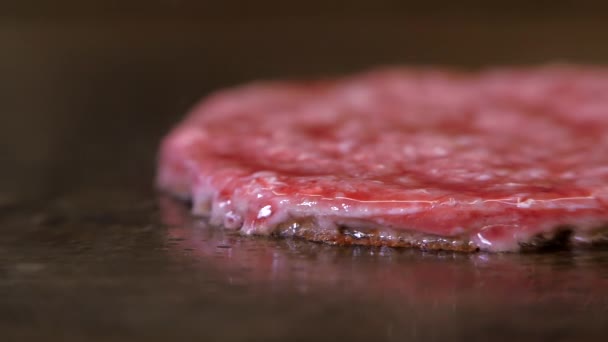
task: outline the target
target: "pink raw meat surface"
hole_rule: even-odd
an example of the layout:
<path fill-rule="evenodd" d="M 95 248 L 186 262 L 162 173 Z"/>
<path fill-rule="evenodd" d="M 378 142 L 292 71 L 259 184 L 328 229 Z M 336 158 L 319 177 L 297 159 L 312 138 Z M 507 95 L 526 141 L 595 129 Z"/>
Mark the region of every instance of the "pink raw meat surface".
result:
<path fill-rule="evenodd" d="M 426 249 L 510 251 L 553 244 L 568 245 L 587 244 L 605 240 L 608 223 L 608 69 L 567 66 L 547 66 L 543 67 L 490 69 L 474 73 L 431 69 L 382 69 L 337 79 L 294 82 L 259 82 L 218 92 L 203 100 L 162 142 L 159 157 L 157 183 L 160 189 L 192 201 L 194 214 L 208 216 L 211 223 L 250 234 L 302 237 L 311 240 L 331 243 L 420 247 Z"/>

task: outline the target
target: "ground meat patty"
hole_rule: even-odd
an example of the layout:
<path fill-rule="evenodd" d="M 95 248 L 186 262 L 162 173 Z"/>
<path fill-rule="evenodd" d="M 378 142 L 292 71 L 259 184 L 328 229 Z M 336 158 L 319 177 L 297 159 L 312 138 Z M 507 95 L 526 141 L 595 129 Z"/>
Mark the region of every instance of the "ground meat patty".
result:
<path fill-rule="evenodd" d="M 587 243 L 603 240 L 608 221 L 608 69 L 558 66 L 521 69 L 496 69 L 473 73 L 428 69 L 383 69 L 338 79 L 300 82 L 259 82 L 215 93 L 203 101 L 165 138 L 160 149 L 157 184 L 161 189 L 193 201 L 193 213 L 208 216 L 211 223 L 248 234 L 291 236 L 332 243 L 420 247 L 425 249 L 510 251 L 528 248 Z"/>

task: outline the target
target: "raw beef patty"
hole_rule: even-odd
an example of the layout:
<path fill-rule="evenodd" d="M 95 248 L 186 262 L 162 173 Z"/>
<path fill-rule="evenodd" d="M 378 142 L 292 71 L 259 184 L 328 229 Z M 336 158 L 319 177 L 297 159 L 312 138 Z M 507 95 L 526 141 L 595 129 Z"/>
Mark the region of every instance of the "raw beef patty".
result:
<path fill-rule="evenodd" d="M 491 69 L 474 73 L 429 69 L 383 69 L 338 79 L 295 82 L 259 82 L 218 92 L 203 100 L 163 141 L 159 156 L 157 184 L 160 189 L 192 201 L 194 214 L 207 216 L 212 223 L 249 234 L 298 237 L 331 243 L 417 247 L 425 249 L 510 251 L 554 245 L 567 246 L 605 241 L 608 219 L 608 69 L 552 66 L 520 69 Z"/>

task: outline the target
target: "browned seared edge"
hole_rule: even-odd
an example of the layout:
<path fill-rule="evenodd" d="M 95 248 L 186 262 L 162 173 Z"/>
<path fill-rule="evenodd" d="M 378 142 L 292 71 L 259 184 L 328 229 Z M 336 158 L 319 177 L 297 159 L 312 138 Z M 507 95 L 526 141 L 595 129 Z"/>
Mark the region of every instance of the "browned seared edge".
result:
<path fill-rule="evenodd" d="M 338 227 L 338 229 L 323 229 L 318 226 L 313 218 L 293 220 L 280 224 L 272 235 L 279 237 L 292 237 L 306 239 L 306 240 L 344 246 L 352 245 L 400 247 L 409 248 L 417 248 L 425 250 L 442 250 L 464 252 L 474 252 L 479 249 L 469 239 L 461 237 L 447 238 L 426 234 L 418 233 L 407 231 L 396 231 L 392 229 L 376 228 L 354 228 L 343 225 Z"/>
<path fill-rule="evenodd" d="M 378 247 L 383 246 L 405 248 L 415 248 L 432 251 L 449 251 L 470 253 L 479 251 L 479 247 L 466 236 L 445 237 L 410 231 L 399 231 L 388 228 L 355 228 L 344 225 L 334 229 L 323 229 L 318 226 L 313 218 L 290 220 L 280 225 L 271 235 L 278 237 L 291 237 L 300 238 L 311 241 L 343 246 L 356 245 Z M 519 243 L 521 251 L 563 250 L 571 247 L 604 246 L 608 244 L 608 224 L 594 229 L 591 233 L 584 236 L 576 235 L 574 227 L 568 226 L 560 226 L 548 232 L 532 236 L 529 240 Z"/>

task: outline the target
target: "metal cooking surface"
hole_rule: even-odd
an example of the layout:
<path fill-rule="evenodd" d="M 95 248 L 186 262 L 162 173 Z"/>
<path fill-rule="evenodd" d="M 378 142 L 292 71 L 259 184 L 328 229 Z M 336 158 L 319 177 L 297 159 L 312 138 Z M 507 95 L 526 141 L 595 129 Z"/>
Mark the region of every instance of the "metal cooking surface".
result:
<path fill-rule="evenodd" d="M 183 204 L 163 197 L 115 193 L 100 190 L 56 198 L 50 203 L 16 203 L 3 205 L 0 242 L 0 326 L 3 336 L 16 340 L 40 338 L 47 340 L 125 340 L 137 337 L 149 341 L 202 337 L 212 339 L 266 341 L 270 340 L 351 338 L 389 341 L 443 339 L 498 339 L 541 338 L 603 340 L 608 304 L 608 251 L 586 251 L 533 254 L 482 254 L 428 253 L 412 250 L 379 248 L 340 248 L 299 241 L 241 237 L 210 227 L 188 215 Z"/>

